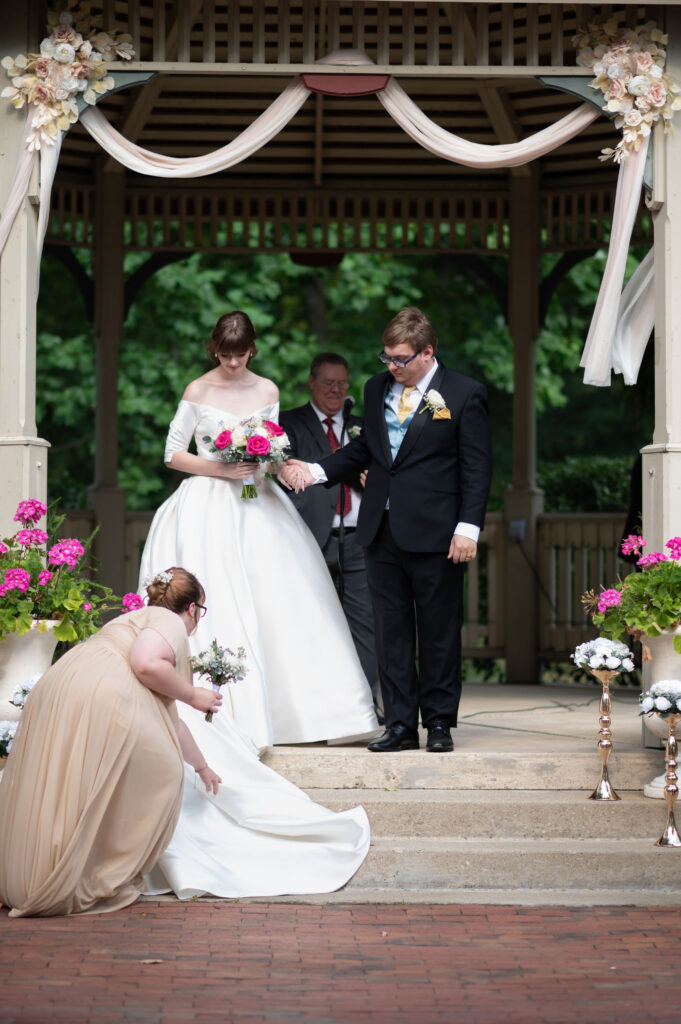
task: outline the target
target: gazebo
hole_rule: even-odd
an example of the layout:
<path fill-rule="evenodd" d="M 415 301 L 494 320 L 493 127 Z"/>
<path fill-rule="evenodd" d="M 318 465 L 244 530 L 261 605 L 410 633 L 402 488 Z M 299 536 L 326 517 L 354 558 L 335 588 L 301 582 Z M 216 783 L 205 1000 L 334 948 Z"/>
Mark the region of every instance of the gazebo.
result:
<path fill-rule="evenodd" d="M 546 2 L 501 3 L 304 0 L 267 5 L 263 0 L 100 0 L 90 5 L 104 29 L 130 33 L 133 59 L 109 62 L 116 86 L 64 134 L 51 193 L 45 186 L 47 159 L 35 164 L 0 262 L 0 472 L 4 481 L 0 517 L 6 533 L 18 499 L 46 493 L 49 440 L 38 437 L 35 420 L 35 320 L 40 244 L 38 216 L 43 213 L 46 244 L 70 266 L 92 309 L 97 341 L 96 457 L 91 514 L 72 517 L 73 529 L 101 523 L 97 552 L 103 580 L 119 591 L 135 586 L 139 543 L 150 517 L 126 512 L 125 494 L 117 484 L 117 353 L 126 309 L 146 277 L 166 262 L 199 251 L 218 253 L 391 251 L 409 253 L 444 252 L 479 272 L 505 312 L 514 347 L 513 478 L 502 515 L 492 516 L 484 535 L 488 581 L 485 609 L 480 613 L 477 570 L 469 574 L 466 654 L 506 657 L 508 681 L 535 681 L 540 657 L 562 656 L 585 636 L 580 592 L 615 577 L 618 517 L 545 517 L 536 481 L 535 340 L 553 287 L 574 264 L 607 243 L 612 223 L 619 168 L 597 158 L 602 147 L 617 145 L 617 130 L 601 111 L 602 95 L 588 86 L 592 73 L 577 63 L 572 38 L 588 21 L 617 17 L 629 28 L 653 21 L 669 35 L 667 73 L 681 81 L 681 10 L 674 3 L 587 5 Z M 632 238 L 654 243 L 656 427 L 643 461 L 644 533 L 654 547 L 675 532 L 675 509 L 681 499 L 681 404 L 673 399 L 681 373 L 681 300 L 675 254 L 681 251 L 681 193 L 673 168 L 681 163 L 681 135 L 655 128 Z M 31 0 L 5 12 L 3 55 L 36 51 L 45 34 L 47 3 Z M 0 202 L 4 208 L 24 148 L 24 115 L 3 101 L 0 111 Z M 522 142 L 581 111 L 580 128 L 531 162 L 503 160 Z M 453 137 L 475 147 L 505 147 L 496 165 L 481 171 L 447 152 Z M 124 280 L 123 249 L 149 253 L 148 261 L 134 279 Z M 491 252 L 508 258 L 507 291 L 484 260 Z M 75 246 L 92 249 L 93 278 L 81 274 L 70 249 Z M 539 259 L 544 251 L 562 254 L 556 270 L 542 282 Z M 230 152 L 209 175 L 201 157 L 223 146 Z M 272 132 L 252 138 L 275 110 Z M 546 601 L 536 584 L 535 566 L 551 600 Z M 179 178 L 191 165 L 201 176 Z"/>

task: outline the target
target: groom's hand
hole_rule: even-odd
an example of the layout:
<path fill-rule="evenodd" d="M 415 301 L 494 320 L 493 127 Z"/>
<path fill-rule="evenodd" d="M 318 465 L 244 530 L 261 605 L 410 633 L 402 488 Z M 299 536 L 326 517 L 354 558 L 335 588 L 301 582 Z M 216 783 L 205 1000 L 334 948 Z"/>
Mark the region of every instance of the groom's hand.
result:
<path fill-rule="evenodd" d="M 306 463 L 295 459 L 289 459 L 285 466 L 285 482 L 294 488 L 297 493 L 309 486 L 315 484 L 315 479 Z"/>
<path fill-rule="evenodd" d="M 455 563 L 468 562 L 474 559 L 477 553 L 477 543 L 465 536 L 460 534 L 454 534 L 451 540 L 447 558 L 452 560 Z"/>

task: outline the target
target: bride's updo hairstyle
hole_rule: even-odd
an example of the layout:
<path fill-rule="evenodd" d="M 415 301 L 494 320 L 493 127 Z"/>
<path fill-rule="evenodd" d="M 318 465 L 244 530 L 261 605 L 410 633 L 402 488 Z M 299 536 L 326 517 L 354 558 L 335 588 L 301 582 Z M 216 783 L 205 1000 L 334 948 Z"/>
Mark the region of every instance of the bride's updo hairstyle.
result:
<path fill-rule="evenodd" d="M 164 607 L 179 614 L 187 610 L 192 602 L 199 604 L 203 604 L 205 600 L 205 592 L 197 578 L 191 573 L 180 567 L 172 567 L 162 572 L 158 573 L 146 587 L 149 605 Z"/>
<path fill-rule="evenodd" d="M 257 354 L 255 330 L 251 321 L 246 313 L 239 311 L 233 311 L 220 317 L 213 330 L 209 341 L 207 345 L 208 351 L 212 357 L 214 365 L 218 365 L 218 353 L 225 355 L 241 355 L 249 354 L 249 361 Z"/>

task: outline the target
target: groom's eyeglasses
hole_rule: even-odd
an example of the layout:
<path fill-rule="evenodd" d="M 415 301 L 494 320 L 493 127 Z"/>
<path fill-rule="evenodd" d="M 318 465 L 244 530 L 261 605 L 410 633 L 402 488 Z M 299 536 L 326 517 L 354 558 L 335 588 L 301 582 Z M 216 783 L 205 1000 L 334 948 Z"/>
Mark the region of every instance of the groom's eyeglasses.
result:
<path fill-rule="evenodd" d="M 411 356 L 405 360 L 389 356 L 385 352 L 381 352 L 378 357 L 382 363 L 388 366 L 392 364 L 396 367 L 403 368 L 407 366 L 410 362 L 416 358 L 419 354 L 418 352 Z"/>
<path fill-rule="evenodd" d="M 195 607 L 199 609 L 200 609 L 200 614 L 199 618 L 203 618 L 206 615 L 207 611 L 207 607 L 197 603 L 195 603 Z"/>

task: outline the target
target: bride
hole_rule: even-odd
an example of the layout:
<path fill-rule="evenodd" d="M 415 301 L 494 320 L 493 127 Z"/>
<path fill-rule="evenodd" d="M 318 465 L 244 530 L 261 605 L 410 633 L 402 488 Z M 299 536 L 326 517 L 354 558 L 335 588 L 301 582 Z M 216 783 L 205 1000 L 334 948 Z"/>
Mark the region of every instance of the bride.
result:
<path fill-rule="evenodd" d="M 248 366 L 256 351 L 254 327 L 246 313 L 234 311 L 219 318 L 208 346 L 215 367 L 188 385 L 171 424 L 165 448 L 165 465 L 190 475 L 155 513 L 141 561 L 140 583 L 170 565 L 184 565 L 203 581 L 212 603 L 190 642 L 193 655 L 205 649 L 214 638 L 221 646 L 246 648 L 248 673 L 243 681 L 224 689 L 223 721 L 230 713 L 238 728 L 259 749 L 276 744 L 302 743 L 369 734 L 377 729 L 372 697 L 324 559 L 311 533 L 290 501 L 275 483 L 266 478 L 257 480 L 258 498 L 244 501 L 240 496 L 243 482 L 253 471 L 253 465 L 226 463 L 210 452 L 209 441 L 255 413 L 276 423 L 279 414 L 278 391 L 274 383 L 253 373 Z M 188 451 L 193 435 L 197 454 Z"/>

